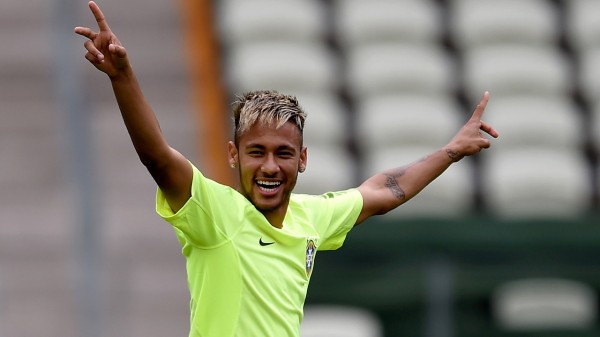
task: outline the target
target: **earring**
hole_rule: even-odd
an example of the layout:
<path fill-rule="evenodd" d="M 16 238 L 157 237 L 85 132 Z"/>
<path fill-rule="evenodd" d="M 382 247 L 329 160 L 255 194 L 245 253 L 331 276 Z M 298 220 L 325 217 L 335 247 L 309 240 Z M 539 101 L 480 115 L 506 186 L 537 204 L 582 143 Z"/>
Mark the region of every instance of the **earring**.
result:
<path fill-rule="evenodd" d="M 299 172 L 302 173 L 305 171 L 305 167 L 303 166 L 302 165 L 299 169 Z"/>
<path fill-rule="evenodd" d="M 233 169 L 236 167 L 235 163 L 233 163 L 229 166 Z"/>

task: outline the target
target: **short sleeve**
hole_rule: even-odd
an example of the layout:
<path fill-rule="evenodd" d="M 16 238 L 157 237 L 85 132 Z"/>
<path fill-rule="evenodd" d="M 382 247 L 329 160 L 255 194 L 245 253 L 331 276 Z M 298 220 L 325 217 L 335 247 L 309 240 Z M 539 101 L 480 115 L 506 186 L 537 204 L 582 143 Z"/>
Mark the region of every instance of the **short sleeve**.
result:
<path fill-rule="evenodd" d="M 160 188 L 157 189 L 156 198 L 156 212 L 160 216 L 174 227 L 180 242 L 185 246 L 186 243 L 203 248 L 209 248 L 217 246 L 227 240 L 227 235 L 219 225 L 227 219 L 221 219 L 222 212 L 215 212 L 214 205 L 218 205 L 220 200 L 227 197 L 229 187 L 217 183 L 204 177 L 197 167 L 193 166 L 193 177 L 191 189 L 191 197 L 178 212 L 174 213 L 170 207 L 163 193 Z"/>
<path fill-rule="evenodd" d="M 363 201 L 361 193 L 356 188 L 343 191 L 326 193 L 318 197 L 320 201 L 321 206 L 317 207 L 318 211 L 314 225 L 321 238 L 319 246 L 319 250 L 335 250 L 342 246 L 347 234 L 354 226 L 362 209 Z"/>

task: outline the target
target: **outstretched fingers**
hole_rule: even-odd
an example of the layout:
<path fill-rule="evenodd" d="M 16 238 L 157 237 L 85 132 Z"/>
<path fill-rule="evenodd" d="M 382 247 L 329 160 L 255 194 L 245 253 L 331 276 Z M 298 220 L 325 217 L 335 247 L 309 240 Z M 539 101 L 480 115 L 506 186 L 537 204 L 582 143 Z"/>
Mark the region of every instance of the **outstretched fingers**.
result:
<path fill-rule="evenodd" d="M 481 120 L 481 124 L 480 129 L 485 132 L 491 136 L 498 139 L 499 135 L 498 131 L 494 129 L 491 125 L 482 121 Z"/>
<path fill-rule="evenodd" d="M 482 117 L 489 100 L 489 92 L 485 91 L 481 100 L 475 109 L 471 118 L 471 122 L 475 122 L 479 124 L 479 129 L 485 132 L 496 139 L 500 135 L 491 125 L 481 120 Z M 487 148 L 489 146 L 489 145 L 485 147 Z"/>
<path fill-rule="evenodd" d="M 74 32 L 79 35 L 88 38 L 84 44 L 85 49 L 92 55 L 90 56 L 97 58 L 97 61 L 101 61 L 104 59 L 104 55 L 100 52 L 94 41 L 95 41 L 99 34 L 99 33 L 94 32 L 91 28 L 87 27 L 75 27 Z"/>
<path fill-rule="evenodd" d="M 74 32 L 77 34 L 92 40 L 99 34 L 95 32 L 90 28 L 86 27 L 85 27 L 75 27 Z"/>
<path fill-rule="evenodd" d="M 485 91 L 482 98 L 476 107 L 471 118 L 471 120 L 481 120 L 481 116 L 482 117 L 486 107 L 489 100 L 489 92 Z"/>
<path fill-rule="evenodd" d="M 89 1 L 89 7 L 93 14 L 98 24 L 98 26 L 101 32 L 106 31 L 110 31 L 110 28 L 106 20 L 104 15 L 97 4 L 93 1 Z"/>

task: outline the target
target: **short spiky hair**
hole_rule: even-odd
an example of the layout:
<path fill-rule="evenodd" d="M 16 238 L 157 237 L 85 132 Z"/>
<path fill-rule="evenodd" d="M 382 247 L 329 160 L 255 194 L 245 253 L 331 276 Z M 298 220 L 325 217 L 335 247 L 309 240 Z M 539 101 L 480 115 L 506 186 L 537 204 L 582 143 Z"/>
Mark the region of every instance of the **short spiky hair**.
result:
<path fill-rule="evenodd" d="M 237 97 L 234 103 L 233 112 L 234 125 L 235 129 L 234 134 L 234 140 L 236 145 L 238 145 L 240 136 L 256 123 L 261 123 L 265 125 L 273 124 L 278 128 L 282 126 L 289 120 L 297 126 L 302 134 L 306 117 L 306 114 L 299 104 L 296 96 L 282 94 L 276 91 L 252 91 Z"/>

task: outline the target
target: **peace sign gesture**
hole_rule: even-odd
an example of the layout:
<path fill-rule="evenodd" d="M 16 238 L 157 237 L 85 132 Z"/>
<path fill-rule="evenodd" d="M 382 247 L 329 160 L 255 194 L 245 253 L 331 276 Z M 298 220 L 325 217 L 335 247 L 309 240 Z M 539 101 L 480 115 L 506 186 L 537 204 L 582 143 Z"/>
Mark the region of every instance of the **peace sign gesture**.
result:
<path fill-rule="evenodd" d="M 491 147 L 491 141 L 484 136 L 481 131 L 483 131 L 496 139 L 500 134 L 490 125 L 481 120 L 489 99 L 489 92 L 486 91 L 467 123 L 463 126 L 446 147 L 447 154 L 456 162 L 465 156 L 469 156 L 477 153 L 483 149 Z"/>
<path fill-rule="evenodd" d="M 96 3 L 90 0 L 89 6 L 98 24 L 99 32 L 95 32 L 91 28 L 85 27 L 75 27 L 74 32 L 89 39 L 85 41 L 84 46 L 87 51 L 85 58 L 93 64 L 96 68 L 105 73 L 111 78 L 115 78 L 128 68 L 129 64 L 126 51 L 109 27 L 104 15 Z"/>

